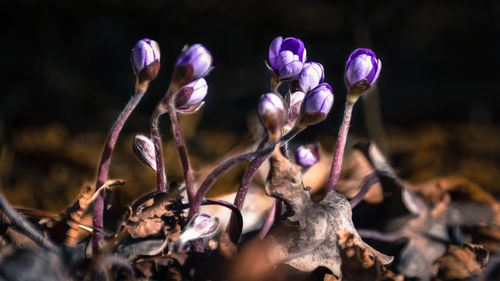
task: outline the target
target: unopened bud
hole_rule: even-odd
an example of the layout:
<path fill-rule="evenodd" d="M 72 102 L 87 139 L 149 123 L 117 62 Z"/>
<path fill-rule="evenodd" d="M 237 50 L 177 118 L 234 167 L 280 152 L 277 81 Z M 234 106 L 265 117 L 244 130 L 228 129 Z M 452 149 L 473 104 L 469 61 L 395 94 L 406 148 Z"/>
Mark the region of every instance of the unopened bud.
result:
<path fill-rule="evenodd" d="M 292 93 L 287 97 L 288 107 L 288 118 L 285 127 L 285 132 L 288 132 L 295 124 L 295 123 L 299 118 L 301 114 L 301 108 L 305 95 L 304 93 L 300 91 L 295 91 L 297 92 Z"/>
<path fill-rule="evenodd" d="M 192 71 L 193 79 L 197 79 L 207 74 L 211 67 L 212 63 L 212 56 L 208 50 L 204 46 L 200 44 L 194 44 L 181 54 L 176 64 L 177 67 L 188 65 L 192 66 Z"/>
<path fill-rule="evenodd" d="M 348 102 L 355 102 L 360 95 L 371 87 L 371 85 L 378 79 L 382 65 L 380 59 L 377 59 L 375 53 L 368 49 L 359 48 L 351 53 L 347 61 L 345 71 L 345 82 L 349 92 L 348 97 Z"/>
<path fill-rule="evenodd" d="M 141 162 L 155 171 L 156 171 L 156 161 L 154 145 L 151 139 L 143 135 L 135 135 L 133 143 L 133 148 L 134 152 Z"/>
<path fill-rule="evenodd" d="M 306 50 L 302 41 L 297 38 L 290 37 L 283 39 L 281 36 L 274 39 L 271 43 L 269 50 L 269 60 L 270 66 L 279 78 L 280 80 L 284 80 L 292 78 L 298 75 L 302 71 L 304 63 L 306 60 Z"/>
<path fill-rule="evenodd" d="M 264 126 L 268 131 L 269 137 L 274 140 L 277 141 L 281 135 L 281 131 L 287 118 L 285 106 L 283 98 L 273 93 L 268 93 L 261 96 L 259 103 L 258 110 L 259 115 Z"/>
<path fill-rule="evenodd" d="M 316 87 L 307 95 L 304 100 L 303 113 L 300 122 L 302 126 L 307 126 L 315 124 L 320 122 L 324 120 L 328 114 L 333 104 L 334 100 L 333 92 L 331 86 L 326 83 L 322 83 Z"/>
<path fill-rule="evenodd" d="M 176 96 L 175 103 L 176 109 L 180 111 L 189 110 L 194 108 L 199 109 L 202 102 L 206 95 L 208 90 L 208 86 L 206 81 L 204 78 L 200 78 L 186 85 L 180 89 Z"/>
<path fill-rule="evenodd" d="M 198 214 L 193 217 L 185 227 L 175 242 L 174 246 L 174 250 L 178 251 L 183 249 L 187 242 L 197 239 L 209 237 L 215 234 L 218 226 L 219 222 L 218 218 L 210 216 L 206 214 Z"/>
<path fill-rule="evenodd" d="M 146 38 L 138 41 L 134 47 L 132 51 L 131 57 L 133 68 L 140 82 L 146 81 L 150 81 L 156 78 L 158 74 L 160 67 L 160 51 L 158 43 L 156 41 Z"/>
<path fill-rule="evenodd" d="M 311 90 L 324 81 L 324 71 L 323 67 L 320 63 L 314 62 L 306 62 L 300 74 L 292 80 L 291 85 L 292 91 L 301 91 L 307 94 Z"/>

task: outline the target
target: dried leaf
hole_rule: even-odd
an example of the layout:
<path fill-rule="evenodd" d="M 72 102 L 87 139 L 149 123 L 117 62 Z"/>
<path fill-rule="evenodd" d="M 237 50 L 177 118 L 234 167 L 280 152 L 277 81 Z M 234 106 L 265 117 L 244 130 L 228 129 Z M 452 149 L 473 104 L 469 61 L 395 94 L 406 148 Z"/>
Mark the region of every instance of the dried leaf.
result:
<path fill-rule="evenodd" d="M 450 280 L 470 278 L 470 277 L 477 276 L 481 274 L 488 261 L 489 253 L 483 246 L 466 243 L 463 248 L 453 245 L 450 246 L 445 256 L 441 257 L 437 261 L 439 268 L 438 277 L 444 280 Z"/>
<path fill-rule="evenodd" d="M 171 241 L 176 240 L 180 232 L 180 225 L 181 221 L 180 212 L 174 206 L 180 202 L 180 198 L 178 192 L 171 192 L 167 193 L 160 193 L 149 199 L 137 208 L 138 209 L 129 216 L 125 223 L 125 227 L 132 238 L 143 238 L 157 236 L 165 233 Z"/>
<path fill-rule="evenodd" d="M 271 231 L 267 239 L 271 245 L 267 255 L 272 264 L 283 262 L 301 271 L 310 272 L 321 266 L 328 268 L 336 277 L 341 276 L 341 263 L 340 250 L 337 244 L 338 238 L 336 234 L 340 231 L 346 229 L 353 234 L 356 243 L 362 247 L 373 257 L 377 256 L 385 264 L 390 263 L 393 258 L 380 253 L 362 241 L 353 224 L 351 218 L 352 214 L 350 204 L 344 196 L 336 192 L 331 192 L 320 202 L 313 202 L 310 197 L 310 193 L 304 188 L 299 170 L 276 149 L 271 158 L 271 169 L 266 187 L 267 193 L 284 201 L 292 215 L 279 223 Z"/>
<path fill-rule="evenodd" d="M 361 245 L 357 243 L 354 235 L 346 230 L 341 230 L 338 234 L 338 246 L 340 247 L 342 263 L 341 267 L 343 276 L 343 280 L 362 281 L 367 280 L 382 281 L 380 280 L 393 281 L 400 281 L 404 280 L 403 276 L 394 274 L 393 272 L 387 269 L 377 256 L 371 256 L 369 252 Z"/>

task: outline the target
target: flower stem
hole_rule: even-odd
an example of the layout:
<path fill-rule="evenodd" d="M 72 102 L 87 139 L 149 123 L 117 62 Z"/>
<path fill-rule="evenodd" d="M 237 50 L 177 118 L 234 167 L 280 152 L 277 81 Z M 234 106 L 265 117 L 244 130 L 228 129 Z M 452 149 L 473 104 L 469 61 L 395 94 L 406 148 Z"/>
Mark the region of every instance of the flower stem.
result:
<path fill-rule="evenodd" d="M 175 95 L 171 95 L 167 103 L 167 111 L 171 120 L 173 133 L 176 141 L 178 153 L 183 171 L 187 194 L 189 202 L 192 202 L 195 195 L 194 184 L 194 180 L 184 140 L 182 136 L 181 129 L 177 117 L 177 115 L 174 104 L 175 100 Z"/>
<path fill-rule="evenodd" d="M 191 207 L 188 216 L 187 220 L 191 219 L 198 211 L 202 201 L 209 189 L 215 181 L 219 176 L 230 168 L 239 163 L 245 161 L 251 160 L 263 155 L 266 155 L 273 151 L 274 145 L 256 151 L 247 153 L 232 157 L 228 159 L 219 165 L 214 169 L 211 172 L 205 179 L 200 186 L 196 193 L 191 202 Z"/>
<path fill-rule="evenodd" d="M 234 204 L 240 211 L 241 209 L 248 190 L 249 186 L 257 172 L 260 167 L 263 163 L 271 154 L 269 153 L 253 160 L 252 161 L 246 171 L 239 188 L 235 197 Z M 286 145 L 290 140 L 304 129 L 295 127 L 280 139 L 282 147 Z M 231 219 L 226 230 L 232 238 L 235 234 L 234 221 L 233 215 Z M 263 147 L 268 142 L 268 138 L 266 136 L 259 145 L 259 148 Z"/>
<path fill-rule="evenodd" d="M 159 130 L 159 117 L 161 116 L 161 112 L 157 109 L 153 113 L 151 119 L 151 137 L 154 145 L 155 153 L 156 166 L 157 184 L 157 192 L 166 192 L 166 183 L 167 183 L 163 160 L 162 147 L 161 138 Z"/>
<path fill-rule="evenodd" d="M 339 131 L 337 143 L 333 161 L 328 182 L 327 187 L 325 194 L 331 191 L 335 191 L 337 187 L 341 168 L 346 141 L 349 128 L 352 111 L 354 103 L 346 102 L 343 121 Z"/>
<path fill-rule="evenodd" d="M 136 88 L 135 93 L 124 108 L 115 122 L 107 138 L 101 158 L 98 168 L 96 184 L 95 188 L 98 190 L 105 182 L 107 178 L 112 152 L 120 132 L 124 124 L 145 93 L 148 87 L 148 84 L 142 83 L 136 83 Z M 93 224 L 94 227 L 92 243 L 93 255 L 97 254 L 99 250 L 99 243 L 102 239 L 103 235 L 101 231 L 103 227 L 104 196 L 105 195 L 101 191 L 94 203 Z"/>

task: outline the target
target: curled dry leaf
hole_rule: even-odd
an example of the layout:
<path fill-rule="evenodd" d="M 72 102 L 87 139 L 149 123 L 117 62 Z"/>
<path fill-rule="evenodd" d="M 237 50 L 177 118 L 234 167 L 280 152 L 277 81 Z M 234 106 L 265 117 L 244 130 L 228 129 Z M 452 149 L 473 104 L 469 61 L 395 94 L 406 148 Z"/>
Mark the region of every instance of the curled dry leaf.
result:
<path fill-rule="evenodd" d="M 452 280 L 470 278 L 481 274 L 488 261 L 489 253 L 483 246 L 467 243 L 465 243 L 463 247 L 452 245 L 448 248 L 447 254 L 438 259 L 436 263 L 439 266 L 438 277 L 443 280 Z"/>
<path fill-rule="evenodd" d="M 49 235 L 54 242 L 59 242 L 69 246 L 75 246 L 77 243 L 90 236 L 91 232 L 83 229 L 78 225 L 91 226 L 92 224 L 92 213 L 88 209 L 89 203 L 96 188 L 91 185 L 86 185 L 82 187 L 79 195 L 73 204 L 60 213 L 55 219 L 47 219 L 46 224 Z"/>
<path fill-rule="evenodd" d="M 268 258 L 272 264 L 285 263 L 301 271 L 310 272 L 321 266 L 328 268 L 336 277 L 341 277 L 341 259 L 337 233 L 342 230 L 347 230 L 352 234 L 357 244 L 373 257 L 377 256 L 383 264 L 391 263 L 393 258 L 380 253 L 362 241 L 355 228 L 351 218 L 352 214 L 350 204 L 344 196 L 336 192 L 330 192 L 321 202 L 312 202 L 309 191 L 303 187 L 300 170 L 282 155 L 276 148 L 271 159 L 271 168 L 266 188 L 268 194 L 284 201 L 288 210 L 292 215 L 275 225 L 266 239 L 269 244 Z"/>
<path fill-rule="evenodd" d="M 341 230 L 338 234 L 338 245 L 340 248 L 340 252 L 342 263 L 341 267 L 343 276 L 343 280 L 360 281 L 368 280 L 381 281 L 383 280 L 388 281 L 400 281 L 404 280 L 403 276 L 394 274 L 393 272 L 385 268 L 384 264 L 380 260 L 378 256 L 371 256 L 369 252 L 361 245 L 357 243 L 354 235 L 346 230 Z"/>
<path fill-rule="evenodd" d="M 173 192 L 156 194 L 155 196 L 150 198 L 138 207 L 136 211 L 131 213 L 125 223 L 125 227 L 132 238 L 144 238 L 154 236 L 160 236 L 165 233 L 171 241 L 175 241 L 180 233 L 180 225 L 181 221 L 180 211 L 175 206 L 180 203 L 180 195 L 175 191 Z"/>

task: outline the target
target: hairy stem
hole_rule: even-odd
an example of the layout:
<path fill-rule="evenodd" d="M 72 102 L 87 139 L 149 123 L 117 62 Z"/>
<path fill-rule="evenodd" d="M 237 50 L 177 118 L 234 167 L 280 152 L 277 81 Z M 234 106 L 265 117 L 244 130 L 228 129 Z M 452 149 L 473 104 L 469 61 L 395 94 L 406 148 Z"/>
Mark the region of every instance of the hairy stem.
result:
<path fill-rule="evenodd" d="M 97 178 L 95 187 L 97 191 L 105 182 L 107 178 L 112 152 L 116 143 L 118 136 L 126 121 L 145 93 L 148 85 L 141 84 L 137 83 L 135 93 L 124 108 L 115 122 L 107 138 L 101 158 L 98 168 Z M 93 232 L 92 247 L 94 256 L 99 250 L 99 243 L 102 239 L 103 235 L 101 231 L 103 227 L 104 193 L 100 192 L 94 203 L 93 224 L 94 228 Z"/>
<path fill-rule="evenodd" d="M 157 186 L 157 192 L 166 192 L 166 183 L 167 183 L 163 160 L 162 147 L 161 138 L 159 130 L 159 117 L 161 116 L 161 112 L 157 109 L 153 113 L 151 119 L 151 137 L 154 145 L 155 153 L 156 166 Z"/>
<path fill-rule="evenodd" d="M 333 161 L 327 186 L 326 192 L 325 194 L 331 191 L 335 191 L 337 187 L 340 174 L 345 146 L 348 132 L 350 123 L 351 116 L 354 103 L 346 102 L 343 121 L 339 131 L 337 143 Z"/>
<path fill-rule="evenodd" d="M 181 129 L 177 117 L 177 115 L 174 104 L 175 100 L 175 95 L 171 95 L 167 103 L 167 110 L 172 124 L 172 128 L 173 132 L 176 142 L 177 148 L 183 171 L 187 194 L 189 202 L 193 202 L 192 201 L 195 195 L 194 184 L 194 180 L 184 140 L 182 136 Z"/>

